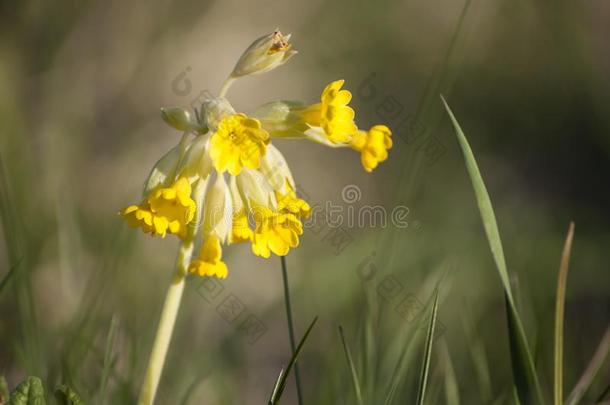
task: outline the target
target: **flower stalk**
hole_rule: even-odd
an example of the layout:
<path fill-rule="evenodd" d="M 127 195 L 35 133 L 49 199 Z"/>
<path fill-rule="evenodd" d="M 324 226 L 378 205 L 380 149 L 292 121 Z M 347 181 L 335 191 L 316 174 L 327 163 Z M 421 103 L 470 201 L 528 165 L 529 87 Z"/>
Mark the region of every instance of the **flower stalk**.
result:
<path fill-rule="evenodd" d="M 180 245 L 176 262 L 176 270 L 166 294 L 159 324 L 155 337 L 144 380 L 138 400 L 138 405 L 152 405 L 154 401 L 171 339 L 176 321 L 188 273 L 188 269 L 191 262 L 194 248 L 194 241 L 201 218 L 201 213 L 197 213 L 197 218 L 194 224 L 189 227 L 186 237 Z M 204 182 L 198 181 L 195 186 L 193 193 L 198 202 L 202 199 L 205 186 Z"/>
<path fill-rule="evenodd" d="M 232 85 L 236 79 L 232 77 L 230 77 L 226 79 L 221 88 L 219 93 L 219 97 L 225 97 L 227 94 L 229 89 Z"/>
<path fill-rule="evenodd" d="M 152 350 L 149 360 L 145 377 L 140 393 L 138 405 L 151 405 L 153 404 L 171 338 L 175 324 L 185 285 L 186 275 L 186 266 L 190 263 L 193 247 L 193 241 L 182 243 L 179 251 L 178 266 L 178 270 L 173 277 L 167 292 L 160 320 Z"/>

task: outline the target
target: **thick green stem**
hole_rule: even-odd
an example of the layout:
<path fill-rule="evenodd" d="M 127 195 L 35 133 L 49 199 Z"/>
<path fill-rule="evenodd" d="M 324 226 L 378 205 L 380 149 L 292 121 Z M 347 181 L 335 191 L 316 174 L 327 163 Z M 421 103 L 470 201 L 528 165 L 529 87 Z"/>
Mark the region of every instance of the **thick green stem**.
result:
<path fill-rule="evenodd" d="M 172 335 L 185 285 L 187 269 L 191 259 L 193 248 L 193 240 L 190 238 L 182 243 L 180 247 L 176 266 L 177 270 L 173 278 L 167 292 L 158 328 L 149 361 L 144 381 L 141 390 L 138 402 L 139 405 L 152 405 L 154 401 L 169 345 Z"/>

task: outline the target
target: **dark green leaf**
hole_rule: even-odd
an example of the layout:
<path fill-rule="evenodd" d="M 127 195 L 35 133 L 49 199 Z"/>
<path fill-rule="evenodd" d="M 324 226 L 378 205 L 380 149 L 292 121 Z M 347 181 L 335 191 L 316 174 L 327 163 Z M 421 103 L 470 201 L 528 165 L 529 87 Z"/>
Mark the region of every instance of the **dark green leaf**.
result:
<path fill-rule="evenodd" d="M 434 302 L 431 311 L 431 316 L 429 322 L 426 339 L 423 360 L 421 369 L 417 403 L 419 405 L 423 405 L 424 403 L 426 391 L 431 358 L 434 339 L 434 333 L 436 324 L 438 305 L 438 288 L 435 292 Z"/>
<path fill-rule="evenodd" d="M 361 390 L 359 380 L 355 366 L 350 352 L 345 339 L 343 328 L 339 325 L 339 331 L 346 358 L 350 371 L 352 382 L 356 395 L 357 403 L 361 405 L 363 403 L 362 400 Z"/>
<path fill-rule="evenodd" d="M 8 405 L 46 405 L 44 390 L 41 380 L 37 377 L 30 376 L 26 380 L 19 384 L 11 394 Z"/>
<path fill-rule="evenodd" d="M 0 375 L 0 404 L 3 404 L 7 402 L 9 398 L 9 393 L 8 386 L 6 380 L 4 376 Z"/>
<path fill-rule="evenodd" d="M 570 255 L 574 233 L 574 223 L 572 222 L 569 227 L 562 255 L 557 283 L 556 302 L 555 325 L 555 339 L 554 362 L 554 405 L 563 405 L 563 340 L 564 320 L 565 298 Z"/>
<path fill-rule="evenodd" d="M 78 394 L 72 389 L 66 385 L 60 385 L 55 391 L 55 397 L 60 405 L 84 405 L 84 403 Z"/>
<path fill-rule="evenodd" d="M 503 285 L 505 294 L 513 375 L 520 400 L 524 404 L 544 404 L 538 379 L 521 320 L 515 306 L 500 236 L 492 204 L 471 148 L 457 120 L 443 97 L 440 97 L 451 120 L 463 154 L 467 170 L 473 186 L 478 206 L 488 241 L 497 270 Z"/>
<path fill-rule="evenodd" d="M 268 403 L 271 405 L 278 404 L 281 397 L 285 388 L 288 376 L 295 363 L 302 348 L 318 318 L 315 317 L 305 333 L 302 338 L 292 356 L 285 370 L 281 370 L 270 398 Z"/>

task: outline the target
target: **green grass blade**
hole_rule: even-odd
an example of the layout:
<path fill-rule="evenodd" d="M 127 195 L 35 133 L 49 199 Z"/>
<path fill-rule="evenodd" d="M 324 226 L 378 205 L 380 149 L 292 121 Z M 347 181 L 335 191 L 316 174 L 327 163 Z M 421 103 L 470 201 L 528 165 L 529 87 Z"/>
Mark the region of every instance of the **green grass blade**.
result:
<path fill-rule="evenodd" d="M 486 403 L 490 403 L 492 398 L 491 373 L 490 370 L 485 347 L 481 337 L 475 332 L 475 327 L 470 321 L 468 315 L 472 315 L 472 312 L 464 309 L 461 312 L 461 319 L 467 341 L 469 342 L 468 347 L 469 354 L 472 361 L 477 380 L 477 384 L 482 402 Z"/>
<path fill-rule="evenodd" d="M 406 338 L 410 338 L 404 344 L 394 368 L 386 394 L 384 405 L 388 405 L 392 404 L 400 383 L 405 377 L 407 370 L 409 361 L 416 340 L 413 336 L 413 334 L 409 334 Z"/>
<path fill-rule="evenodd" d="M 525 336 L 521 321 L 515 309 L 511 304 L 507 295 L 505 294 L 507 322 L 509 337 L 510 354 L 512 366 L 513 376 L 519 400 L 523 404 L 544 404 L 543 399 L 531 354 Z"/>
<path fill-rule="evenodd" d="M 284 369 L 281 369 L 275 384 L 272 392 L 271 397 L 272 398 L 274 398 L 282 394 L 278 394 L 280 387 L 281 382 L 284 377 Z M 271 404 L 272 402 L 271 403 L 272 400 L 270 399 L 269 403 Z"/>
<path fill-rule="evenodd" d="M 318 318 L 317 316 L 316 316 L 306 331 L 298 345 L 293 353 L 285 371 L 281 371 L 271 396 L 268 403 L 271 405 L 278 404 L 286 385 L 287 379 L 290 374 L 290 372 L 296 362 L 298 356 L 304 345 Z"/>
<path fill-rule="evenodd" d="M 457 120 L 443 97 L 440 97 L 451 120 L 463 154 L 467 170 L 472 183 L 486 234 L 498 272 L 504 288 L 506 301 L 509 337 L 513 374 L 518 394 L 522 404 L 540 404 L 544 403 L 538 379 L 521 320 L 515 306 L 505 259 L 497 223 L 491 201 L 471 148 Z"/>
<path fill-rule="evenodd" d="M 351 377 L 355 392 L 358 405 L 362 405 L 363 404 L 360 385 L 359 380 L 355 366 L 350 352 L 345 339 L 343 328 L 339 325 L 339 331 L 347 362 L 350 369 Z"/>
<path fill-rule="evenodd" d="M 447 344 L 444 340 L 440 347 L 440 356 L 442 360 L 445 376 L 444 380 L 445 394 L 445 403 L 448 405 L 460 405 L 459 386 Z"/>
<path fill-rule="evenodd" d="M 116 340 L 118 321 L 117 317 L 113 316 L 111 320 L 106 342 L 103 364 L 103 369 L 99 392 L 100 403 L 106 403 L 106 391 L 110 375 L 115 363 L 114 358 L 114 349 Z"/>
<path fill-rule="evenodd" d="M 4 376 L 0 374 L 0 404 L 3 404 L 8 402 L 9 396 L 9 391 L 7 382 Z"/>
<path fill-rule="evenodd" d="M 283 285 L 284 289 L 284 300 L 287 318 L 287 323 L 289 335 L 290 346 L 293 353 L 295 352 L 295 342 L 294 323 L 292 313 L 287 268 L 286 260 L 285 256 L 280 256 Z M 302 392 L 302 387 L 298 363 L 295 363 L 294 368 L 294 373 L 297 392 L 298 405 L 303 405 Z"/>
<path fill-rule="evenodd" d="M 554 405 L 563 405 L 563 340 L 564 322 L 565 300 L 568 271 L 574 233 L 574 223 L 572 222 L 569 227 L 568 233 L 566 238 L 562 255 L 558 277 L 557 286 L 556 299 L 554 351 Z"/>
<path fill-rule="evenodd" d="M 365 302 L 364 307 L 366 310 L 362 318 L 361 339 L 360 337 L 362 357 L 361 355 L 362 386 L 361 387 L 365 398 L 371 399 L 376 391 L 377 383 L 376 384 L 379 358 L 378 333 L 381 328 L 380 324 L 382 319 L 378 293 L 375 285 L 363 284 Z M 374 277 L 365 283 L 374 283 Z"/>
<path fill-rule="evenodd" d="M 513 303 L 513 297 L 501 240 L 496 219 L 491 201 L 471 148 L 460 126 L 444 98 L 441 96 L 443 102 L 446 110 L 449 115 L 464 156 L 466 167 L 474 189 L 479 210 L 482 218 L 483 224 L 486 234 L 498 272 L 509 300 Z"/>
<path fill-rule="evenodd" d="M 606 330 L 604 335 L 585 371 L 572 391 L 566 401 L 566 405 L 574 405 L 578 404 L 591 385 L 595 377 L 598 373 L 608 356 L 610 349 L 610 326 Z"/>
<path fill-rule="evenodd" d="M 1 296 L 2 292 L 9 282 L 17 272 L 17 268 L 18 269 L 22 259 L 19 259 L 11 268 L 4 278 L 0 281 L 0 294 Z"/>
<path fill-rule="evenodd" d="M 400 336 L 399 341 L 401 345 L 398 357 L 394 365 L 393 371 L 389 377 L 389 382 L 385 391 L 385 398 L 383 404 L 388 405 L 392 404 L 401 384 L 404 383 L 410 365 L 414 363 L 413 358 L 416 352 L 415 347 L 418 340 L 416 337 L 420 322 L 423 324 L 424 319 L 420 319 L 414 327 L 407 327 L 404 334 Z M 424 304 L 421 310 L 422 314 L 421 318 L 425 318 L 424 314 L 428 312 L 428 308 L 432 308 L 434 301 L 433 294 Z M 440 285 L 440 281 L 436 285 L 436 289 Z"/>
<path fill-rule="evenodd" d="M 434 302 L 431 311 L 431 315 L 427 332 L 425 347 L 421 371 L 417 400 L 417 405 L 423 405 L 424 403 L 430 366 L 432 352 L 432 348 L 434 340 L 434 334 L 436 323 L 438 304 L 438 297 L 439 293 L 437 288 L 435 295 Z"/>
<path fill-rule="evenodd" d="M 201 383 L 202 383 L 207 376 L 210 373 L 206 370 L 205 372 L 201 372 L 196 378 L 194 378 L 187 388 L 181 399 L 179 403 L 181 405 L 188 405 L 191 398 L 193 394 Z"/>
<path fill-rule="evenodd" d="M 598 397 L 595 401 L 596 404 L 602 403 L 606 397 L 610 394 L 610 385 L 609 383 L 606 387 Z"/>

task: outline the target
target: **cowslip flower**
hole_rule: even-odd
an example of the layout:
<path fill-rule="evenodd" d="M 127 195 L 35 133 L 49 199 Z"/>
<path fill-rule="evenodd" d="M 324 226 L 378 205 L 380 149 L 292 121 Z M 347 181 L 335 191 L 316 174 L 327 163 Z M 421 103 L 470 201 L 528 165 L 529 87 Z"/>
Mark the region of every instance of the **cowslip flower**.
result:
<path fill-rule="evenodd" d="M 344 80 L 333 81 L 322 90 L 319 102 L 311 104 L 285 101 L 276 101 L 265 104 L 250 114 L 236 111 L 226 96 L 231 85 L 240 78 L 270 71 L 282 65 L 296 54 L 289 37 L 276 30 L 256 40 L 247 48 L 222 86 L 217 97 L 209 98 L 193 111 L 178 107 L 161 108 L 161 117 L 171 127 L 183 133 L 180 141 L 156 162 L 146 180 L 142 200 L 119 211 L 129 225 L 153 236 L 175 235 L 181 242 L 176 266 L 177 270 L 169 287 L 138 403 L 148 405 L 153 403 L 186 280 L 187 275 L 224 278 L 229 274 L 223 255 L 226 245 L 250 243 L 253 254 L 268 259 L 271 255 L 284 256 L 299 245 L 299 239 L 303 233 L 303 220 L 311 215 L 311 205 L 298 196 L 296 183 L 284 156 L 271 142 L 277 138 L 310 140 L 334 148 L 349 148 L 359 153 L 364 169 L 369 172 L 388 157 L 387 151 L 392 145 L 390 128 L 377 124 L 367 131 L 359 129 L 355 122 L 355 111 L 349 106 L 352 96 L 344 87 Z"/>
<path fill-rule="evenodd" d="M 186 235 L 186 227 L 194 218 L 196 207 L 195 202 L 190 198 L 191 190 L 190 182 L 182 177 L 168 187 L 155 188 L 141 204 L 129 206 L 122 211 L 122 215 L 126 218 L 128 224 L 133 227 L 139 227 L 146 233 L 163 237 L 168 233 L 177 235 L 183 239 Z"/>
<path fill-rule="evenodd" d="M 366 131 L 356 126 L 354 109 L 348 105 L 353 97 L 342 79 L 333 81 L 322 90 L 319 102 L 308 104 L 284 101 L 269 102 L 250 114 L 236 111 L 225 96 L 230 86 L 237 78 L 269 71 L 283 64 L 296 53 L 289 41 L 290 35 L 284 36 L 277 30 L 256 40 L 242 55 L 218 96 L 207 100 L 193 112 L 177 107 L 162 109 L 162 119 L 172 127 L 183 132 L 180 142 L 158 161 L 147 180 L 143 200 L 138 204 L 131 205 L 121 211 L 128 224 L 154 236 L 175 235 L 184 242 L 198 246 L 196 258 L 188 260 L 185 272 L 202 276 L 227 277 L 228 269 L 223 257 L 223 246 L 240 243 L 250 243 L 253 254 L 266 258 L 272 254 L 283 256 L 299 245 L 299 239 L 303 232 L 302 220 L 309 217 L 311 210 L 310 204 L 298 196 L 295 181 L 284 156 L 272 143 L 273 139 L 281 138 L 310 140 L 334 148 L 346 147 L 359 152 L 364 169 L 369 172 L 386 159 L 392 146 L 391 131 L 387 126 L 379 124 Z"/>

